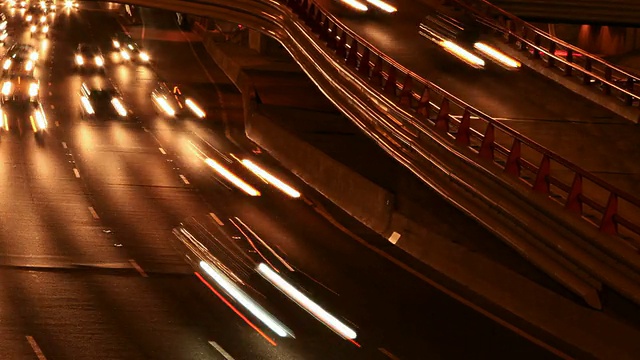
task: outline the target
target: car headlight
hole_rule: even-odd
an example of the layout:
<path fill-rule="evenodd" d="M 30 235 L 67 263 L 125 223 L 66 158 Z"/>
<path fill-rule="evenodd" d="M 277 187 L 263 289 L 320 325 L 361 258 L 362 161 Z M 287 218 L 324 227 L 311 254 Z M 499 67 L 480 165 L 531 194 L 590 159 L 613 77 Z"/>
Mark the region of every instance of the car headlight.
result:
<path fill-rule="evenodd" d="M 45 130 L 47 127 L 47 121 L 43 111 L 37 109 L 34 113 L 35 121 L 38 129 L 41 130 Z"/>
<path fill-rule="evenodd" d="M 140 52 L 139 56 L 142 61 L 147 62 L 150 60 L 150 56 L 145 52 Z"/>
<path fill-rule="evenodd" d="M 118 98 L 112 98 L 111 102 L 113 106 L 116 111 L 121 117 L 125 117 L 127 115 L 127 111 Z"/>
<path fill-rule="evenodd" d="M 8 37 L 8 33 L 4 32 L 5 33 L 0 34 L 0 41 L 3 41 Z"/>
<path fill-rule="evenodd" d="M 82 65 L 84 64 L 84 60 L 82 56 L 82 55 L 77 54 L 79 55 L 76 55 L 75 57 L 75 61 L 77 65 Z"/>
<path fill-rule="evenodd" d="M 95 114 L 95 112 L 90 102 L 87 97 L 83 96 L 81 96 L 81 102 L 84 109 L 87 114 L 91 115 Z"/>
<path fill-rule="evenodd" d="M 30 22 L 33 18 L 33 16 L 31 15 L 27 15 L 25 19 L 26 19 L 27 22 Z"/>
<path fill-rule="evenodd" d="M 12 64 L 12 60 L 10 59 L 6 59 L 3 64 L 3 68 L 4 70 L 8 70 L 11 66 Z"/>
<path fill-rule="evenodd" d="M 25 64 L 25 71 L 29 72 L 33 70 L 34 64 L 32 60 L 28 60 Z"/>
<path fill-rule="evenodd" d="M 47 25 L 43 26 L 42 31 L 44 33 L 48 33 L 49 29 L 49 27 L 50 26 Z"/>
<path fill-rule="evenodd" d="M 37 28 L 36 25 L 31 25 L 30 30 L 31 34 L 32 33 L 36 32 Z"/>
<path fill-rule="evenodd" d="M 38 96 L 39 90 L 39 85 L 36 83 L 31 83 L 29 86 L 29 95 L 30 97 L 34 97 Z"/>
<path fill-rule="evenodd" d="M 36 52 L 32 52 L 29 57 L 30 57 L 31 60 L 36 61 L 38 60 L 38 53 Z"/>
<path fill-rule="evenodd" d="M 122 50 L 121 53 L 122 58 L 126 60 L 130 60 L 131 58 L 131 57 L 128 51 L 124 50 Z"/>
<path fill-rule="evenodd" d="M 120 42 L 117 40 L 113 40 L 112 42 L 114 47 L 116 48 L 120 48 Z"/>
<path fill-rule="evenodd" d="M 100 56 L 96 56 L 94 60 L 95 60 L 95 64 L 99 67 L 105 66 L 104 65 L 104 59 Z"/>
<path fill-rule="evenodd" d="M 11 92 L 12 88 L 12 83 L 9 81 L 5 81 L 2 86 L 2 87 L 1 91 L 4 96 L 8 96 Z"/>
<path fill-rule="evenodd" d="M 42 23 L 46 22 L 46 16 L 44 15 L 43 14 L 40 18 L 40 22 Z"/>

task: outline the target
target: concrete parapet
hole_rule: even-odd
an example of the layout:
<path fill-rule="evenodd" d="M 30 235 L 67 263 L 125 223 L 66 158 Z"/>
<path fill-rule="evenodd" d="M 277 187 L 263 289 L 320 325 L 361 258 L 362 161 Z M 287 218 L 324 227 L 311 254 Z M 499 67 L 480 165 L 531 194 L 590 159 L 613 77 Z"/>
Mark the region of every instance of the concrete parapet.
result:
<path fill-rule="evenodd" d="M 309 144 L 299 139 L 284 129 L 276 125 L 267 117 L 261 114 L 258 110 L 249 115 L 245 123 L 247 137 L 266 150 L 276 159 L 300 178 L 345 211 L 368 227 L 379 233 L 385 232 L 391 217 L 394 195 L 360 175 L 341 163 L 328 156 Z"/>

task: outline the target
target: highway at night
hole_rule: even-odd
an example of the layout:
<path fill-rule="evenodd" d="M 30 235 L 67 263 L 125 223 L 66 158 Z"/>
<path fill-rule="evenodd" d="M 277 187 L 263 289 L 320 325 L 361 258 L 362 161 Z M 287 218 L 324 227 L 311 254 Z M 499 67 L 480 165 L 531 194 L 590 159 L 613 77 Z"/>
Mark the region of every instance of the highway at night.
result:
<path fill-rule="evenodd" d="M 0 359 L 361 359 L 490 358 L 551 358 L 552 354 L 435 289 L 341 231 L 307 204 L 319 196 L 243 138 L 241 96 L 208 56 L 194 35 L 179 31 L 171 14 L 143 9 L 142 42 L 151 59 L 151 64 L 123 60 L 112 44 L 112 35 L 124 31 L 115 13 L 100 3 L 82 3 L 79 8 L 51 15 L 49 35 L 31 35 L 22 13 L 8 11 L 9 44 L 22 41 L 40 49 L 34 76 L 40 81 L 40 100 L 49 122 L 46 134 L 35 136 L 27 124 L 18 121 L 0 135 L 0 314 Z M 223 247 L 260 240 L 267 244 L 246 252 L 254 257 L 267 248 L 292 267 L 297 286 L 358 335 L 351 341 L 336 333 L 255 274 L 248 274 L 248 286 L 258 295 L 254 298 L 289 328 L 296 338 L 279 336 L 205 275 L 196 275 L 183 256 L 172 231 L 182 223 L 197 224 L 221 241 Z M 207 118 L 170 119 L 159 115 L 150 98 L 160 79 L 179 86 L 200 105 Z M 82 83 L 108 88 L 111 81 L 120 92 L 126 117 L 105 120 L 91 117 L 80 97 Z M 105 57 L 105 71 L 77 70 L 74 54 L 79 43 L 99 45 Z M 300 191 L 304 199 L 291 198 L 254 174 L 238 160 L 249 159 Z M 213 168 L 220 164 L 261 194 L 252 197 Z M 376 247 L 386 247 L 385 241 L 360 229 L 353 229 Z"/>

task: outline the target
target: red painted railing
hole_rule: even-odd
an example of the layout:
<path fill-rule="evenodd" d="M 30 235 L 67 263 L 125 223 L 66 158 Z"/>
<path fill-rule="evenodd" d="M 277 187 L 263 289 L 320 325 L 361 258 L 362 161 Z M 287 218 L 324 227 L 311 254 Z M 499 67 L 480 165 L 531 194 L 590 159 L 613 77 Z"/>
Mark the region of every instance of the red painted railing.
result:
<path fill-rule="evenodd" d="M 370 85 L 413 115 L 410 119 L 403 119 L 402 126 L 418 139 L 419 133 L 429 127 L 436 129 L 454 146 L 463 149 L 480 163 L 497 165 L 509 176 L 521 180 L 524 185 L 556 203 L 597 227 L 601 232 L 615 236 L 635 250 L 640 249 L 640 200 L 563 158 L 469 105 L 389 58 L 354 32 L 345 27 L 334 17 L 309 0 L 288 0 L 287 5 L 305 21 L 309 26 L 350 68 Z M 612 82 L 609 87 L 617 89 Z"/>
<path fill-rule="evenodd" d="M 461 8 L 468 12 L 472 12 L 484 23 L 502 34 L 509 43 L 515 44 L 522 50 L 528 51 L 532 54 L 531 58 L 540 60 L 545 62 L 546 66 L 560 69 L 564 75 L 576 77 L 580 79 L 583 85 L 591 87 L 598 86 L 604 94 L 617 98 L 629 106 L 640 107 L 640 77 L 629 73 L 610 63 L 577 47 L 558 39 L 515 16 L 499 8 L 484 0 L 446 0 L 445 2 Z"/>

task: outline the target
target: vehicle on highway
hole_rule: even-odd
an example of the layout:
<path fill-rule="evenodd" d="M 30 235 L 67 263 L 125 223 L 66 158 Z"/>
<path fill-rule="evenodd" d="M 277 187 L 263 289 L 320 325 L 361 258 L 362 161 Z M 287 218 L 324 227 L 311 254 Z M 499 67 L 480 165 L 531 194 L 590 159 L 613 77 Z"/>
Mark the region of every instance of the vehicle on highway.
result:
<path fill-rule="evenodd" d="M 376 14 L 392 14 L 397 12 L 397 8 L 394 6 L 383 0 L 332 0 L 338 3 L 342 6 L 353 12 L 359 13 Z"/>
<path fill-rule="evenodd" d="M 97 85 L 90 85 L 83 83 L 79 94 L 81 103 L 81 115 L 83 119 L 101 119 L 105 120 L 120 119 L 126 119 L 128 116 L 128 112 L 124 104 L 125 104 L 120 93 L 114 85 L 108 84 L 103 86 Z"/>
<path fill-rule="evenodd" d="M 28 74 L 32 74 L 34 70 L 36 62 L 38 58 L 38 52 L 35 47 L 28 44 L 16 43 L 9 48 L 2 60 L 2 69 L 5 74 L 11 73 Z"/>
<path fill-rule="evenodd" d="M 100 48 L 96 45 L 84 43 L 80 43 L 77 47 L 74 56 L 74 62 L 76 69 L 81 70 L 89 69 L 96 70 L 103 72 L 105 71 L 105 59 Z"/>
<path fill-rule="evenodd" d="M 6 30 L 8 24 L 6 15 L 4 13 L 0 13 L 0 30 Z"/>
<path fill-rule="evenodd" d="M 48 12 L 47 9 L 44 9 L 39 6 L 34 4 L 29 6 L 24 15 L 25 20 L 27 23 L 31 23 L 37 21 L 44 22 L 47 20 L 47 16 Z"/>
<path fill-rule="evenodd" d="M 168 117 L 189 117 L 206 118 L 206 113 L 201 108 L 193 99 L 185 97 L 178 85 L 170 87 L 166 82 L 161 82 L 153 91 L 151 94 L 152 101 L 157 111 L 161 114 Z"/>
<path fill-rule="evenodd" d="M 29 29 L 31 37 L 38 36 L 42 36 L 48 38 L 49 34 L 50 26 L 48 22 L 47 21 L 41 22 L 43 21 L 32 21 L 29 25 Z"/>
<path fill-rule="evenodd" d="M 140 46 L 127 34 L 123 32 L 117 32 L 112 38 L 112 44 L 115 49 L 119 52 L 121 58 L 126 61 L 134 61 L 145 64 L 149 63 L 151 59 L 148 53 Z"/>
<path fill-rule="evenodd" d="M 440 46 L 446 51 L 475 68 L 484 68 L 485 64 L 483 58 L 488 59 L 504 68 L 511 70 L 519 69 L 521 65 L 517 60 L 504 54 L 496 47 L 491 45 L 489 42 L 482 39 L 482 25 L 476 17 L 471 15 L 466 15 L 460 20 L 451 17 L 438 12 L 435 12 L 426 16 L 421 22 L 419 26 L 419 34 Z"/>
<path fill-rule="evenodd" d="M 17 74 L 3 76 L 0 80 L 1 85 L 0 89 L 1 101 L 3 104 L 9 102 L 28 102 L 37 101 L 39 97 L 39 81 L 31 75 Z"/>
<path fill-rule="evenodd" d="M 0 43 L 3 47 L 5 45 L 8 37 L 8 33 L 6 29 L 2 30 L 0 30 Z"/>
<path fill-rule="evenodd" d="M 0 127 L 5 131 L 9 131 L 12 129 L 21 129 L 23 124 L 28 124 L 36 136 L 44 134 L 48 126 L 48 122 L 42 105 L 38 100 L 25 102 L 4 102 L 0 108 Z"/>

